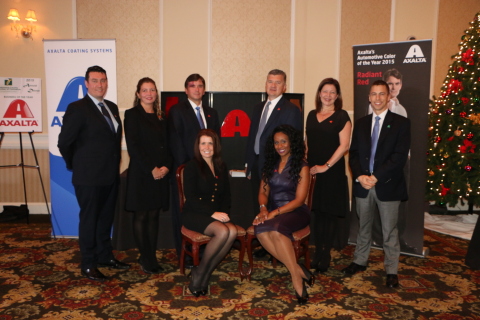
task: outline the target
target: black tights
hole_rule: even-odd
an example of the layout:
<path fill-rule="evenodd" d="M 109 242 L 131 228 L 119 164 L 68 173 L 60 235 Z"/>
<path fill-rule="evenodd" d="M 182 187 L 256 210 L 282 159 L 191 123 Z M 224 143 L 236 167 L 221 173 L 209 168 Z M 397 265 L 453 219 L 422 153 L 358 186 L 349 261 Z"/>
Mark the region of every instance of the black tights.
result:
<path fill-rule="evenodd" d="M 315 251 L 314 258 L 312 263 L 315 268 L 328 269 L 331 259 L 331 250 L 335 241 L 337 225 L 337 217 L 323 212 L 317 213 L 315 212 L 313 229 L 315 246 Z"/>
<path fill-rule="evenodd" d="M 216 267 L 226 255 L 230 249 L 237 236 L 237 231 L 236 226 L 232 223 L 223 223 L 218 221 L 214 221 L 208 225 L 204 232 L 204 234 L 211 237 L 211 240 L 207 243 L 200 263 L 195 271 L 192 287 L 199 290 L 207 288 L 211 275 Z"/>
<path fill-rule="evenodd" d="M 159 267 L 158 261 L 156 257 L 159 215 L 160 209 L 154 209 L 156 210 L 144 211 L 137 211 L 134 215 L 133 228 L 135 241 L 141 255 L 139 261 L 145 269 L 152 270 Z"/>

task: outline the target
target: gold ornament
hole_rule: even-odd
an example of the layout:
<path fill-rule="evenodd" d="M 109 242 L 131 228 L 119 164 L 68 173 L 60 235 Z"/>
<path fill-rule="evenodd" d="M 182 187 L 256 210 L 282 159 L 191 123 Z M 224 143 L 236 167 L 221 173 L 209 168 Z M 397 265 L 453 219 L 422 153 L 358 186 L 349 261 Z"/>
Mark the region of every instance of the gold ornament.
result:
<path fill-rule="evenodd" d="M 454 133 L 455 136 L 460 136 L 462 133 L 462 131 L 460 130 L 455 130 Z"/>
<path fill-rule="evenodd" d="M 450 156 L 447 151 L 443 156 L 444 158 L 448 158 Z"/>
<path fill-rule="evenodd" d="M 480 114 L 470 114 L 468 118 L 471 120 L 474 125 L 476 124 L 480 124 Z"/>
<path fill-rule="evenodd" d="M 427 173 L 429 173 L 429 176 L 434 176 L 435 172 L 434 174 L 434 171 L 431 170 Z"/>

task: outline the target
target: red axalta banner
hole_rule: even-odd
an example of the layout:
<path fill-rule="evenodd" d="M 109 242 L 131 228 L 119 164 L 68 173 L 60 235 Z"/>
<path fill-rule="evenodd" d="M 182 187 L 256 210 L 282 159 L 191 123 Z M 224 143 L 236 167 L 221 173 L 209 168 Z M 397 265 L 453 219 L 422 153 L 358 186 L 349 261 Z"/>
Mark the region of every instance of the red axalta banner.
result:
<path fill-rule="evenodd" d="M 0 132 L 42 132 L 41 79 L 37 78 L 23 78 L 1 77 L 0 92 Z"/>

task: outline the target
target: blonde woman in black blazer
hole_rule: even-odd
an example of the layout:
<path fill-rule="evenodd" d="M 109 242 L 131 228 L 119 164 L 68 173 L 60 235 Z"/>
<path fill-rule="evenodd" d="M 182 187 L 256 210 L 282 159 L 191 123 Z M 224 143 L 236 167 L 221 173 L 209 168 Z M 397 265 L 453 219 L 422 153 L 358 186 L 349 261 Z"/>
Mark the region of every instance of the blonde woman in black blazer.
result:
<path fill-rule="evenodd" d="M 166 122 L 161 116 L 159 108 L 159 99 L 155 82 L 149 78 L 143 78 L 138 82 L 135 96 L 134 107 L 126 111 L 124 120 L 125 134 L 130 161 L 128 169 L 127 182 L 126 202 L 125 207 L 127 211 L 133 211 L 135 216 L 133 224 L 134 238 L 140 253 L 139 262 L 144 272 L 151 274 L 158 273 L 163 271 L 157 260 L 156 255 L 158 232 L 158 222 L 160 210 L 168 210 L 169 202 L 169 185 L 168 174 L 171 168 L 172 161 L 167 145 L 167 133 Z"/>

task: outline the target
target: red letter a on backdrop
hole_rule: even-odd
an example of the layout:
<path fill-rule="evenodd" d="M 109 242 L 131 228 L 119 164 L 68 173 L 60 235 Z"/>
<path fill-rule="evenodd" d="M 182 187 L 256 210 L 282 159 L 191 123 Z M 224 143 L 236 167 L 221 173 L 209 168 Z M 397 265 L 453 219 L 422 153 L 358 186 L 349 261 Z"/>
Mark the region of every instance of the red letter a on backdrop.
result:
<path fill-rule="evenodd" d="M 250 125 L 251 122 L 247 114 L 244 111 L 236 109 L 238 110 L 233 110 L 228 113 L 223 122 L 221 130 L 221 137 L 234 137 L 236 132 L 240 132 L 239 133 L 241 137 L 248 137 Z"/>

